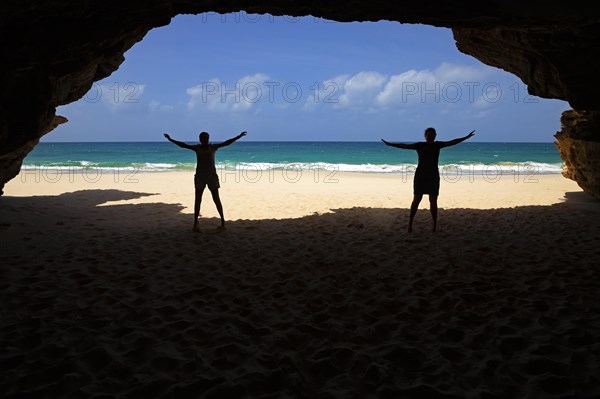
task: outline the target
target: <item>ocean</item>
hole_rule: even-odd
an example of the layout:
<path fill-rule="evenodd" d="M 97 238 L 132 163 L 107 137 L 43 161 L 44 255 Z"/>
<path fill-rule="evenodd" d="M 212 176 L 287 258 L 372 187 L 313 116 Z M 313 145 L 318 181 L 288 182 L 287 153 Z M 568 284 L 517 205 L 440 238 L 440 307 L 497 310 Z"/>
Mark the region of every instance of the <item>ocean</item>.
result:
<path fill-rule="evenodd" d="M 218 169 L 225 170 L 245 169 L 252 170 L 294 169 L 298 170 L 313 169 L 334 170 L 342 172 L 403 173 L 414 171 L 417 160 L 417 152 L 389 147 L 380 142 L 263 142 L 240 141 L 218 150 L 216 160 Z M 166 142 L 119 142 L 39 143 L 24 160 L 23 169 L 45 168 L 74 170 L 95 168 L 106 169 L 134 169 L 138 171 L 164 171 L 193 170 L 195 166 L 195 153 Z M 452 147 L 442 149 L 439 162 L 440 170 L 447 173 L 512 173 L 516 171 L 540 174 L 561 173 L 563 164 L 557 149 L 553 143 L 490 143 L 464 142 Z"/>

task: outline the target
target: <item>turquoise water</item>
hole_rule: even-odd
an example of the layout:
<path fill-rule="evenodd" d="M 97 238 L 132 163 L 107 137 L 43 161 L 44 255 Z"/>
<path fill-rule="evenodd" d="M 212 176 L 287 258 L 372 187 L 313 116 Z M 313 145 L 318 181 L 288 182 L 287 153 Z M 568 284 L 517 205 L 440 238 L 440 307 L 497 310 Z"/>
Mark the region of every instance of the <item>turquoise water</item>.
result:
<path fill-rule="evenodd" d="M 250 170 L 266 170 L 293 167 L 297 169 L 317 169 L 379 173 L 394 173 L 409 170 L 417 164 L 417 153 L 412 150 L 403 150 L 386 146 L 380 142 L 258 142 L 240 141 L 217 151 L 217 165 L 219 169 L 229 169 L 244 168 Z M 195 156 L 193 152 L 166 142 L 39 143 L 24 161 L 24 168 L 80 169 L 85 168 L 133 168 L 143 171 L 189 170 L 195 169 Z M 537 173 L 561 173 L 563 163 L 554 143 L 487 143 L 466 142 L 444 149 L 440 153 L 440 168 L 447 170 L 468 168 L 473 171 L 500 170 L 513 170 L 517 168 L 534 168 Z"/>

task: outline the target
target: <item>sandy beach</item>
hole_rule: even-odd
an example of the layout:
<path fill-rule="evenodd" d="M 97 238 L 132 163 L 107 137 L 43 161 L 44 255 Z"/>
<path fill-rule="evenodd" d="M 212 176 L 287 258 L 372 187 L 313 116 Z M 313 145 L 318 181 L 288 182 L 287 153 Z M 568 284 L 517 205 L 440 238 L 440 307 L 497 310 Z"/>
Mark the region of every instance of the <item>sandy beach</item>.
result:
<path fill-rule="evenodd" d="M 600 398 L 600 304 L 597 299 L 600 286 L 600 204 L 583 193 L 577 184 L 558 175 L 448 176 L 442 179 L 438 231 L 432 234 L 427 197 L 421 203 L 412 234 L 406 232 L 412 189 L 412 176 L 289 171 L 221 173 L 221 195 L 227 220 L 227 229 L 218 229 L 217 212 L 208 191 L 204 193 L 199 233 L 192 233 L 193 172 L 161 172 L 151 173 L 27 170 L 7 184 L 0 200 L 0 280 L 2 296 L 0 369 L 2 374 L 0 393 L 3 398 L 523 398 Z"/>

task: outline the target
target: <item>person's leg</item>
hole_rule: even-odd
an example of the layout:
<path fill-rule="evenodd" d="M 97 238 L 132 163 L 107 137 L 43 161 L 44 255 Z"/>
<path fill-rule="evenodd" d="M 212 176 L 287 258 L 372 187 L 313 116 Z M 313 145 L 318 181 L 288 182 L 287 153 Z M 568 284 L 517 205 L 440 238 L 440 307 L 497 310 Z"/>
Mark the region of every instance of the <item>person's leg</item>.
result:
<path fill-rule="evenodd" d="M 422 198 L 422 195 L 416 194 L 415 194 L 413 198 L 412 204 L 411 204 L 409 221 L 408 232 L 411 233 L 412 231 L 412 227 L 414 218 L 418 209 L 420 202 Z"/>
<path fill-rule="evenodd" d="M 438 209 L 437 200 L 438 196 L 436 195 L 429 195 L 430 208 L 431 216 L 432 214 L 433 226 L 433 230 L 431 231 L 435 232 L 436 231 L 437 223 L 437 213 Z"/>
<path fill-rule="evenodd" d="M 212 197 L 217 209 L 221 219 L 221 227 L 224 227 L 225 223 L 223 209 L 219 194 L 218 188 L 210 188 L 209 186 L 210 192 L 211 190 Z"/>
<path fill-rule="evenodd" d="M 198 221 L 201 203 L 202 195 L 203 195 L 204 187 L 200 188 L 196 188 L 195 193 L 195 197 L 194 216 L 194 220 L 193 231 L 198 231 Z"/>

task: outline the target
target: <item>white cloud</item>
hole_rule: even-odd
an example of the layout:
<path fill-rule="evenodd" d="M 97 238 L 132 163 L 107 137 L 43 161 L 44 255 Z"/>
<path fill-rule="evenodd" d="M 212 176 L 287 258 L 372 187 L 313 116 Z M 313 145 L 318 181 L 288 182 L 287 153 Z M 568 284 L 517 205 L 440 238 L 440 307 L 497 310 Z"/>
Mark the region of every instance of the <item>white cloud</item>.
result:
<path fill-rule="evenodd" d="M 252 75 L 246 75 L 233 84 L 227 84 L 219 79 L 215 78 L 196 86 L 186 89 L 186 93 L 190 96 L 187 105 L 190 110 L 203 107 L 211 111 L 226 111 L 241 112 L 251 110 L 253 106 L 264 98 L 268 100 L 268 88 L 265 84 L 268 80 L 270 76 L 260 73 Z"/>
<path fill-rule="evenodd" d="M 324 103 L 327 104 L 334 105 L 339 103 L 339 95 L 346 81 L 350 80 L 350 75 L 345 74 L 337 76 L 332 79 L 326 80 L 321 84 L 319 85 L 318 89 L 313 91 L 313 94 L 309 96 L 304 106 L 304 110 L 314 110 L 318 104 Z"/>
<path fill-rule="evenodd" d="M 385 75 L 372 71 L 362 71 L 352 76 L 347 74 L 337 76 L 322 83 L 307 100 L 304 106 L 305 110 L 313 110 L 318 104 L 327 104 L 337 109 L 349 108 L 354 109 L 363 109 L 367 110 L 373 105 L 374 99 L 385 83 L 387 79 Z"/>
<path fill-rule="evenodd" d="M 388 77 L 377 72 L 369 71 L 367 72 L 360 72 L 344 82 L 339 99 L 337 107 L 342 108 L 350 107 L 355 108 L 361 108 L 370 107 L 374 99 L 379 91 L 383 86 Z"/>
<path fill-rule="evenodd" d="M 149 109 L 154 112 L 158 111 L 165 112 L 172 111 L 175 107 L 171 105 L 166 104 L 162 104 L 156 100 L 152 100 L 148 105 Z"/>
<path fill-rule="evenodd" d="M 348 75 L 341 75 L 329 80 L 324 81 L 320 89 L 311 96 L 305 104 L 304 109 L 311 110 L 322 103 L 329 103 L 332 108 L 339 109 L 345 108 L 362 110 L 368 112 L 389 108 L 404 108 L 408 106 L 419 104 L 443 104 L 447 106 L 457 103 L 475 103 L 481 95 L 482 89 L 487 84 L 482 80 L 490 74 L 491 69 L 484 67 L 474 67 L 447 63 L 443 63 L 433 70 L 409 70 L 389 77 L 376 71 L 362 71 L 352 76 Z M 489 91 L 490 96 L 494 93 Z"/>
<path fill-rule="evenodd" d="M 382 107 L 395 106 L 404 106 L 413 104 L 436 103 L 442 103 L 451 104 L 459 102 L 474 102 L 479 88 L 484 84 L 482 80 L 490 71 L 486 68 L 480 68 L 446 63 L 442 63 L 439 67 L 432 71 L 428 70 L 411 70 L 392 76 L 386 84 L 384 89 L 377 97 L 377 104 Z"/>
<path fill-rule="evenodd" d="M 444 62 L 434 71 L 434 75 L 439 78 L 443 82 L 479 82 L 490 74 L 490 69 L 486 67 L 475 67 L 462 65 L 458 65 Z"/>
<path fill-rule="evenodd" d="M 479 92 L 481 95 L 473 102 L 473 106 L 478 109 L 489 109 L 493 107 L 499 103 L 502 99 L 503 93 L 502 88 L 498 85 L 493 83 L 489 83 L 484 85 Z"/>
<path fill-rule="evenodd" d="M 394 75 L 389 79 L 384 88 L 376 97 L 376 103 L 380 106 L 388 106 L 404 104 L 409 101 L 420 95 L 423 88 L 431 87 L 435 88 L 436 84 L 435 76 L 429 70 L 418 71 L 414 70 L 410 70 L 397 75 Z"/>

